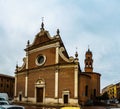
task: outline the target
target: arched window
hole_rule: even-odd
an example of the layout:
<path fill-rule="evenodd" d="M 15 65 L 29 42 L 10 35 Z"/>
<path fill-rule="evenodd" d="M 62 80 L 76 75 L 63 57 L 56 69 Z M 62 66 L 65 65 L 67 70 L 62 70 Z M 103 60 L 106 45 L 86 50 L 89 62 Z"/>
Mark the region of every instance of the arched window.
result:
<path fill-rule="evenodd" d="M 88 96 L 88 85 L 86 85 L 85 88 L 85 96 Z"/>
<path fill-rule="evenodd" d="M 90 61 L 89 66 L 90 67 L 92 67 L 92 63 Z"/>
<path fill-rule="evenodd" d="M 88 62 L 86 62 L 86 67 L 88 67 Z"/>
<path fill-rule="evenodd" d="M 96 89 L 94 89 L 94 97 L 96 97 Z"/>

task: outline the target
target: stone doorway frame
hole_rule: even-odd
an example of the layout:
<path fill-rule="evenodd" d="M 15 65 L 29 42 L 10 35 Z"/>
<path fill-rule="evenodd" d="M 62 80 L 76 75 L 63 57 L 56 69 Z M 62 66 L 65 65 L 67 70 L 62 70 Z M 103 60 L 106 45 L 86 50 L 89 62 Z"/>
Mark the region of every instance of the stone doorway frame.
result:
<path fill-rule="evenodd" d="M 64 104 L 69 104 L 70 95 L 70 91 L 68 90 L 62 92 L 63 102 Z M 69 97 L 66 99 L 68 100 L 67 103 L 65 103 L 65 96 Z"/>
<path fill-rule="evenodd" d="M 43 102 L 41 103 L 44 103 L 45 99 L 45 83 L 44 79 L 38 79 L 35 84 L 35 100 L 37 104 L 37 89 L 39 88 L 43 88 Z"/>

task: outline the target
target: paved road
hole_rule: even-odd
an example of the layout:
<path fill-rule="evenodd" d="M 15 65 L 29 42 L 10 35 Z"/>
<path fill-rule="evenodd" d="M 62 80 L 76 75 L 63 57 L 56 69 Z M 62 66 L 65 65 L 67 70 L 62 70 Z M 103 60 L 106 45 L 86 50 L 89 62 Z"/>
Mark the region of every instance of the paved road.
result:
<path fill-rule="evenodd" d="M 34 106 L 25 106 L 24 105 L 25 109 L 61 109 L 58 107 L 46 107 Z"/>
<path fill-rule="evenodd" d="M 43 107 L 31 106 L 25 106 L 25 109 L 60 109 L 57 107 Z M 86 107 L 82 107 L 82 109 L 107 109 L 105 107 L 99 106 L 90 106 Z"/>
<path fill-rule="evenodd" d="M 82 109 L 106 109 L 106 107 L 100 106 L 90 106 L 86 107 L 82 107 Z"/>

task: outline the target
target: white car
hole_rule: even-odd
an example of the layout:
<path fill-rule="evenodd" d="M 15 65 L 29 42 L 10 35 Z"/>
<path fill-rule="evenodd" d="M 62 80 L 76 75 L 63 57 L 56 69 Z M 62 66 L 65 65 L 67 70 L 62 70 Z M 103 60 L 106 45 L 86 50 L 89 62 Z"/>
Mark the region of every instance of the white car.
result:
<path fill-rule="evenodd" d="M 4 100 L 5 101 L 0 101 L 0 106 L 5 105 L 9 105 L 9 102 Z"/>
<path fill-rule="evenodd" d="M 120 108 L 116 108 L 118 107 L 114 108 L 116 107 L 111 108 L 113 107 L 109 108 L 110 109 L 120 109 Z"/>
<path fill-rule="evenodd" d="M 0 109 L 26 109 L 22 106 L 16 105 L 2 105 L 1 107 L 0 105 Z"/>
<path fill-rule="evenodd" d="M 4 97 L 0 97 L 0 101 L 5 101 L 6 99 Z"/>

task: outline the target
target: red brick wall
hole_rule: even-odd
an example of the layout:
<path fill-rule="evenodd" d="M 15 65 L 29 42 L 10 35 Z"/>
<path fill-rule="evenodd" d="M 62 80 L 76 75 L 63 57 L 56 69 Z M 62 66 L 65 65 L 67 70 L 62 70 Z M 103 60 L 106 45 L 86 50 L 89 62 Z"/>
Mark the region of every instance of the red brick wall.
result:
<path fill-rule="evenodd" d="M 96 89 L 96 96 L 99 96 L 100 94 L 100 74 L 93 72 L 94 73 L 90 72 L 92 73 L 86 73 L 91 76 L 91 80 L 92 88 L 91 86 L 92 90 L 92 96 L 94 92 L 94 89 Z"/>
<path fill-rule="evenodd" d="M 46 68 L 30 71 L 29 70 L 28 79 L 28 96 L 30 97 L 34 97 L 35 95 L 35 83 L 36 83 L 38 79 L 44 79 L 45 81 L 45 96 L 50 98 L 54 98 L 55 92 L 55 68 L 53 67 L 54 68 L 50 67 L 52 68 Z M 74 96 L 74 68 L 70 67 L 72 68 L 63 68 L 59 70 L 59 97 L 62 97 L 62 91 L 69 90 L 70 92 L 70 97 L 73 98 Z M 19 85 L 17 89 L 19 93 L 19 91 L 20 91 L 24 92 L 25 90 L 25 75 L 19 75 L 18 80 L 17 80 Z"/>
<path fill-rule="evenodd" d="M 25 75 L 21 75 L 17 76 L 17 96 L 19 93 L 20 92 L 22 91 L 23 96 L 25 96 Z"/>
<path fill-rule="evenodd" d="M 70 67 L 72 68 L 61 68 L 59 74 L 59 97 L 62 97 L 62 91 L 69 90 L 70 92 L 70 97 L 73 98 L 74 96 L 74 68 Z"/>
<path fill-rule="evenodd" d="M 42 54 L 46 56 L 46 61 L 44 65 L 45 66 L 55 64 L 55 48 L 49 48 L 51 49 L 47 49 L 33 53 L 29 54 L 29 69 L 36 67 L 37 67 L 36 63 L 35 62 L 38 55 Z"/>
<path fill-rule="evenodd" d="M 36 83 L 38 79 L 44 79 L 45 81 L 45 92 L 47 97 L 54 97 L 55 83 L 55 77 L 54 72 L 55 72 L 53 68 L 51 69 L 46 69 L 40 70 L 40 69 L 35 71 L 31 71 L 29 74 L 28 84 L 29 82 L 28 87 L 28 96 L 30 97 L 34 97 L 35 91 L 35 83 Z"/>
<path fill-rule="evenodd" d="M 89 98 L 90 100 L 91 91 L 91 87 L 92 83 L 91 85 L 91 80 L 90 76 L 89 76 L 82 74 L 79 76 L 79 92 L 78 90 L 80 102 L 84 102 L 88 100 Z M 85 96 L 85 88 L 87 84 L 88 86 L 88 96 Z"/>

